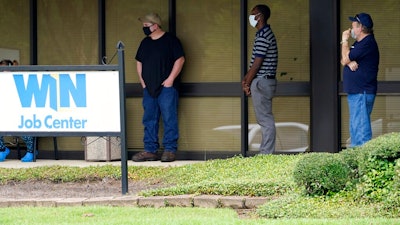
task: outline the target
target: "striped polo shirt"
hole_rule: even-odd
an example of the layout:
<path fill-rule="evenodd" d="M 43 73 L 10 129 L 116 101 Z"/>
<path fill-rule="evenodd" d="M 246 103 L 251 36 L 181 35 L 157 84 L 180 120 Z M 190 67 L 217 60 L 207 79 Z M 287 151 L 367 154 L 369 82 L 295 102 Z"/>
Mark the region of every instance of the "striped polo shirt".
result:
<path fill-rule="evenodd" d="M 270 27 L 270 25 L 266 25 L 266 26 L 256 32 L 252 53 L 251 61 L 250 66 L 253 64 L 255 57 L 259 57 L 264 58 L 262 65 L 257 74 L 258 77 L 265 76 L 275 76 L 277 68 L 278 60 L 278 51 L 277 44 L 275 36 Z"/>

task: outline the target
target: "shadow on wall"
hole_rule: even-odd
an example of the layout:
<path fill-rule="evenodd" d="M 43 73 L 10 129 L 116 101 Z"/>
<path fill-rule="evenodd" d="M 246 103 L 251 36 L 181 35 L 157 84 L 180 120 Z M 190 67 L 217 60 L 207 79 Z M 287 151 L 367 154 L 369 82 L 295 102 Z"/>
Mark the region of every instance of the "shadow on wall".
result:
<path fill-rule="evenodd" d="M 308 134 L 309 126 L 305 124 L 294 122 L 279 122 L 275 124 L 276 126 L 276 148 L 275 153 L 299 153 L 306 152 L 309 146 L 308 143 Z M 261 129 L 260 125 L 256 124 L 249 124 L 249 131 L 248 135 L 249 149 L 251 151 L 258 151 L 260 146 L 261 140 Z M 241 129 L 241 125 L 227 125 L 214 128 L 213 130 L 226 132 L 230 133 L 236 137 L 240 138 Z"/>

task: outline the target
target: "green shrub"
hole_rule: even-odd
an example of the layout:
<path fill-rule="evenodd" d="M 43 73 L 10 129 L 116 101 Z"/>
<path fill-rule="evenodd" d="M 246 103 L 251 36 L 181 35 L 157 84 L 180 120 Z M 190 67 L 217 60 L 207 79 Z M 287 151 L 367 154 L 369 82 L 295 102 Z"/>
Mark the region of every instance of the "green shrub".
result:
<path fill-rule="evenodd" d="M 353 179 L 354 178 L 359 178 L 359 167 L 360 163 L 366 159 L 365 152 L 359 147 L 355 147 L 357 148 L 350 148 L 342 150 L 339 154 L 341 155 L 344 161 L 349 167 L 351 170 Z"/>
<path fill-rule="evenodd" d="M 366 143 L 362 146 L 363 150 L 369 152 L 371 158 L 372 157 L 378 159 L 386 159 L 390 161 L 393 161 L 399 158 L 400 158 L 400 133 L 389 133 L 378 137 Z"/>
<path fill-rule="evenodd" d="M 400 213 L 400 192 L 397 190 L 400 190 L 400 159 L 396 159 L 395 164 L 396 164 L 394 169 L 395 173 L 392 185 L 390 189 L 392 190 L 384 201 L 384 206 L 386 211 L 392 212 L 392 214 L 397 215 L 395 214 L 399 215 Z"/>
<path fill-rule="evenodd" d="M 366 175 L 372 171 L 372 170 L 376 170 L 380 171 L 393 166 L 396 159 L 400 158 L 400 133 L 390 133 L 378 137 L 366 143 L 360 148 L 363 153 L 363 160 L 359 160 L 359 171 L 360 175 Z M 386 164 L 392 164 L 390 166 Z"/>
<path fill-rule="evenodd" d="M 304 186 L 306 193 L 310 195 L 323 195 L 335 193 L 345 188 L 347 183 L 351 180 L 351 169 L 346 163 L 343 158 L 340 154 L 320 153 L 311 153 L 304 156 L 296 165 L 293 173 L 295 182 L 300 186 Z"/>
<path fill-rule="evenodd" d="M 400 157 L 400 133 L 389 133 L 376 138 L 368 142 L 361 147 L 360 151 L 362 151 L 363 159 L 359 161 L 358 170 L 359 168 L 359 176 L 362 178 L 358 188 L 360 196 L 372 201 L 380 201 L 386 198 L 391 191 L 394 177 L 395 175 L 395 160 Z"/>

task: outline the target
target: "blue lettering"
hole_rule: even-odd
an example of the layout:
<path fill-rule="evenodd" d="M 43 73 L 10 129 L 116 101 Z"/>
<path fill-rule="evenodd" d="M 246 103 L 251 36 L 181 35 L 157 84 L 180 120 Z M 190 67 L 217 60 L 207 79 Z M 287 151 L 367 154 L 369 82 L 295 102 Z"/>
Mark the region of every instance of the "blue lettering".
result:
<path fill-rule="evenodd" d="M 22 107 L 31 107 L 33 98 L 35 101 L 36 107 L 41 108 L 45 107 L 48 95 L 49 96 L 50 106 L 53 110 L 57 111 L 59 99 L 60 101 L 60 107 L 70 107 L 70 96 L 75 103 L 76 107 L 86 107 L 86 79 L 85 74 L 76 74 L 76 87 L 74 84 L 69 74 L 59 74 L 59 93 L 58 92 L 57 80 L 49 74 L 43 74 L 41 84 L 39 85 L 37 74 L 29 74 L 27 84 L 25 85 L 23 74 L 13 74 L 14 80 Z M 58 93 L 60 98 L 58 99 Z"/>
<path fill-rule="evenodd" d="M 32 119 L 25 118 L 24 115 L 21 115 L 21 120 L 19 125 L 18 126 L 19 129 L 27 128 L 29 129 L 34 128 L 38 129 L 42 127 L 42 122 L 46 128 L 49 129 L 84 129 L 88 121 L 87 119 L 76 119 L 72 117 L 67 118 L 63 119 L 57 119 L 56 117 L 54 120 L 52 115 L 49 115 L 45 116 L 43 122 L 42 120 L 37 118 L 36 114 L 32 114 Z"/>
<path fill-rule="evenodd" d="M 53 116 L 49 115 L 45 117 L 44 122 L 44 123 L 46 127 L 47 128 L 51 129 L 52 128 L 52 124 L 51 121 L 52 117 Z"/>
<path fill-rule="evenodd" d="M 86 119 L 75 119 L 71 117 L 70 117 L 67 119 L 52 119 L 54 118 L 50 115 L 49 115 L 45 117 L 44 122 L 46 127 L 50 129 L 62 129 L 66 128 L 71 129 L 81 129 L 85 128 L 87 121 Z"/>
<path fill-rule="evenodd" d="M 49 90 L 50 92 L 50 107 L 55 110 L 57 110 L 57 93 L 56 80 L 49 75 L 43 75 L 41 86 L 41 88 L 39 87 L 39 83 L 36 75 L 31 74 L 29 75 L 26 87 L 26 89 L 23 77 L 20 73 L 20 75 L 13 75 L 14 79 L 20 100 L 22 107 L 31 107 L 33 97 L 35 99 L 36 107 L 42 108 L 45 107 L 46 100 Z"/>
<path fill-rule="evenodd" d="M 33 119 L 26 119 L 26 121 L 23 115 L 21 117 L 21 121 L 19 126 L 18 124 L 18 128 L 20 128 L 20 129 L 25 127 L 26 128 L 41 128 L 42 122 L 38 119 L 36 118 L 36 114 L 34 114 L 33 117 Z"/>
<path fill-rule="evenodd" d="M 77 74 L 76 77 L 76 88 L 74 85 L 69 75 L 67 74 L 60 74 L 60 107 L 70 107 L 70 94 L 73 99 L 77 107 L 86 107 L 86 85 L 85 74 Z"/>

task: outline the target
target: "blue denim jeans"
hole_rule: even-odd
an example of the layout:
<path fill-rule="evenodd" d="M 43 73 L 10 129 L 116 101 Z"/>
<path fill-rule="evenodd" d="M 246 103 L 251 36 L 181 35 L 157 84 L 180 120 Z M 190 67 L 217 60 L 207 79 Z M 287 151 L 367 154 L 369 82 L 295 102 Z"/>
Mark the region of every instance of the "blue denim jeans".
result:
<path fill-rule="evenodd" d="M 348 97 L 349 114 L 350 118 L 349 125 L 351 143 L 350 147 L 360 146 L 361 145 L 368 141 L 372 139 L 372 133 L 370 117 L 373 107 L 375 98 L 375 94 L 368 94 L 365 93 L 361 94 L 349 94 Z"/>
<path fill-rule="evenodd" d="M 158 137 L 160 116 L 161 116 L 163 123 L 164 134 L 162 143 L 165 151 L 174 152 L 174 154 L 177 150 L 177 142 L 179 137 L 178 122 L 178 94 L 177 90 L 173 87 L 163 87 L 161 92 L 158 97 L 151 97 L 145 87 L 143 94 L 143 99 L 142 103 L 144 111 L 143 120 L 142 120 L 144 127 L 144 136 L 143 140 L 144 144 L 144 150 L 148 152 L 156 153 L 160 146 Z"/>

